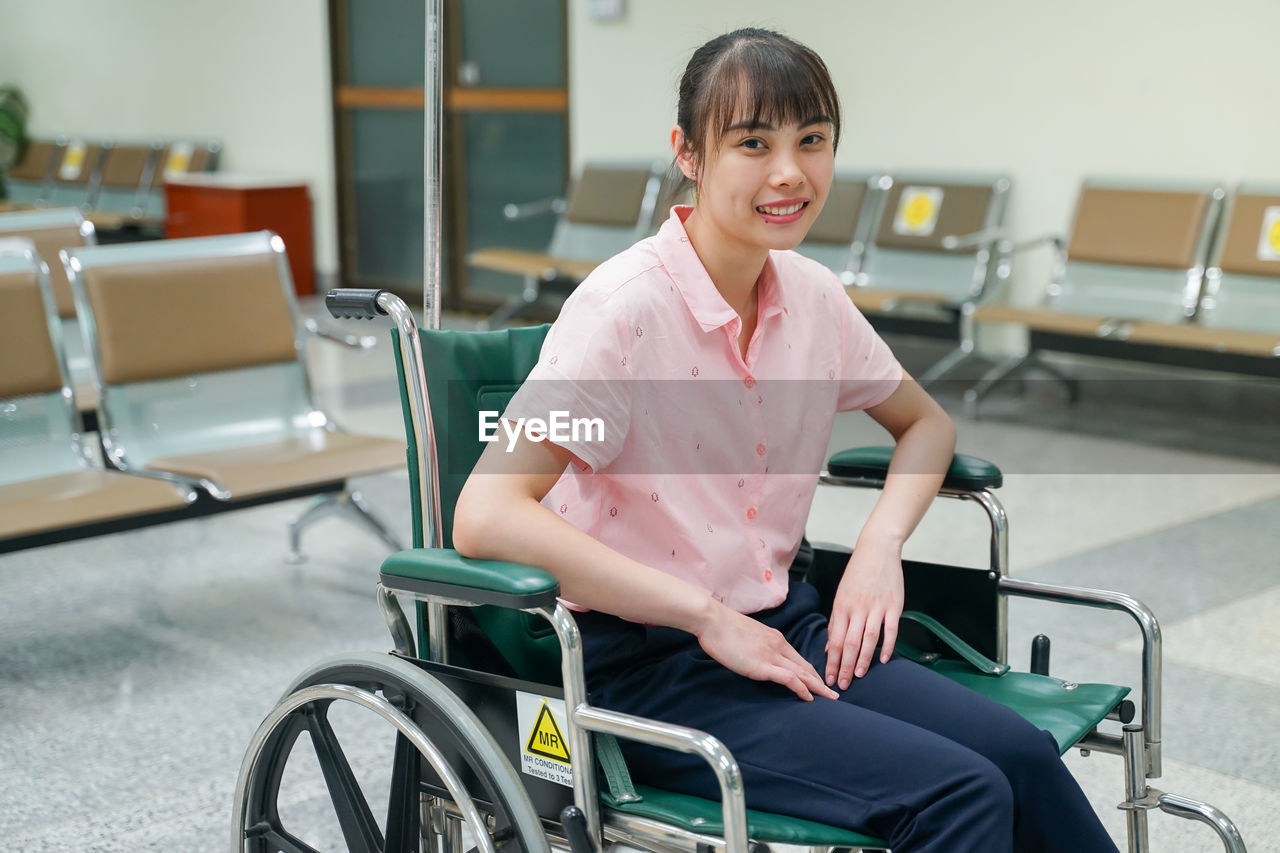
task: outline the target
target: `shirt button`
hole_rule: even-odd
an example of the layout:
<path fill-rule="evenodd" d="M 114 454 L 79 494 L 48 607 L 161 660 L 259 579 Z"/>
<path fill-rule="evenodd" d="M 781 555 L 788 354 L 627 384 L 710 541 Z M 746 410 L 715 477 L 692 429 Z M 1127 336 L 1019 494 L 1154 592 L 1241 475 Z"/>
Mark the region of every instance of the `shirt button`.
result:
<path fill-rule="evenodd" d="M 756 387 L 756 381 L 753 377 L 749 376 L 744 379 L 744 384 L 746 388 L 750 389 Z"/>
<path fill-rule="evenodd" d="M 754 507 L 749 507 L 746 512 L 746 517 L 751 520 L 755 519 L 757 515 L 757 509 Z"/>
<path fill-rule="evenodd" d="M 766 445 L 762 443 L 756 445 L 756 451 L 759 456 L 764 456 L 767 451 Z"/>

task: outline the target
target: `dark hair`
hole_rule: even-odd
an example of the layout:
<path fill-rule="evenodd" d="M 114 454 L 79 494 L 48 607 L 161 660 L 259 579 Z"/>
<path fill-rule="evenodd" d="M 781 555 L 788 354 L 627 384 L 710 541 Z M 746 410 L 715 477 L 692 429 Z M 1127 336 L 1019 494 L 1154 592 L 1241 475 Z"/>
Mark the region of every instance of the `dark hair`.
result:
<path fill-rule="evenodd" d="M 825 63 L 813 50 L 775 31 L 746 27 L 712 39 L 694 52 L 679 83 L 677 121 L 690 148 L 699 161 L 735 122 L 743 120 L 779 126 L 802 123 L 818 118 L 831 120 L 833 150 L 840 135 L 840 112 L 837 94 Z"/>

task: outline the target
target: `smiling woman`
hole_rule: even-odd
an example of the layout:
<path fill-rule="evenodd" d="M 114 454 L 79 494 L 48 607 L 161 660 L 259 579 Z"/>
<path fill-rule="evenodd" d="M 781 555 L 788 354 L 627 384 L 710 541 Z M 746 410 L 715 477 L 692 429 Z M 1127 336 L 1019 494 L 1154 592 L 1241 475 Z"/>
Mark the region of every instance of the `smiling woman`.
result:
<path fill-rule="evenodd" d="M 729 747 L 742 771 L 748 806 L 885 837 L 892 848 L 924 851 L 1115 850 L 1060 758 L 1053 739 L 1015 714 L 894 653 L 903 602 L 902 547 L 935 495 L 954 453 L 954 427 L 939 406 L 911 381 L 827 268 L 795 253 L 828 198 L 840 128 L 839 103 L 824 63 L 811 49 L 775 32 L 746 28 L 715 39 L 696 51 L 681 80 L 677 124 L 670 134 L 676 167 L 698 187 L 696 206 L 676 206 L 658 233 L 599 266 L 570 296 L 546 338 L 538 362 L 504 414 L 504 424 L 558 410 L 603 418 L 609 427 L 597 442 L 573 436 L 488 445 L 456 504 L 452 543 L 466 557 L 529 563 L 552 573 L 579 616 L 587 684 L 594 705 L 705 731 Z M 846 567 L 829 617 L 820 612 L 815 588 L 788 581 L 837 411 L 866 410 L 897 442 L 884 488 Z M 633 744 L 625 748 L 634 774 L 669 790 L 715 799 L 719 793 L 698 757 Z M 644 388 L 677 379 L 694 387 L 687 399 L 646 397 Z M 705 439 L 690 439 L 692 425 L 709 430 Z M 705 458 L 724 460 L 708 475 Z"/>

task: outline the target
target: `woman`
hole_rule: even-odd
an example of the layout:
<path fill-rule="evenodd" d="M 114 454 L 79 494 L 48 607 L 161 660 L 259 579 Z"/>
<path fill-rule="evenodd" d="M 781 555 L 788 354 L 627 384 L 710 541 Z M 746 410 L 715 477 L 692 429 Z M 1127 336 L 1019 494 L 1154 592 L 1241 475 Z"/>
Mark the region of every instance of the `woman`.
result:
<path fill-rule="evenodd" d="M 453 542 L 466 556 L 528 563 L 550 571 L 578 613 L 592 703 L 708 731 L 729 746 L 743 771 L 748 806 L 872 833 L 887 839 L 895 851 L 1115 850 L 1057 753 L 1053 739 L 1013 713 L 893 653 L 903 601 L 901 549 L 934 498 L 954 450 L 954 427 L 942 409 L 908 377 L 827 269 L 794 253 L 827 200 L 840 128 L 839 104 L 826 67 L 814 52 L 777 33 L 747 28 L 716 38 L 695 52 L 680 83 L 677 123 L 670 136 L 677 168 L 697 187 L 696 207 L 676 207 L 657 235 L 601 265 L 571 296 L 545 342 L 538 365 L 504 416 L 596 418 L 602 429 L 488 447 L 456 506 Z M 818 612 L 814 588 L 788 582 L 836 411 L 866 410 L 897 442 L 885 486 L 858 539 L 828 619 Z M 632 744 L 627 752 L 636 776 L 669 789 L 716 798 L 716 783 L 696 757 Z"/>

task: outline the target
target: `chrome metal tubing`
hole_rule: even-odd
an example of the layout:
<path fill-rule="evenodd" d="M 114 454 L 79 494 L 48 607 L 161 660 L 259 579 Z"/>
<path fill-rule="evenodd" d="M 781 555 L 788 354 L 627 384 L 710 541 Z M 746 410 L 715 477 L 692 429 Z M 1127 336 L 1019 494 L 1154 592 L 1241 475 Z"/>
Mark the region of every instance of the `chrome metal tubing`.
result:
<path fill-rule="evenodd" d="M 248 804 L 248 784 L 268 738 L 284 718 L 309 703 L 330 700 L 347 701 L 373 711 L 392 723 L 429 763 L 440 778 L 470 825 L 477 829 L 474 833 L 477 849 L 483 853 L 495 853 L 492 839 L 485 830 L 486 826 L 465 785 L 449 764 L 448 760 L 426 736 L 410 717 L 386 700 L 373 693 L 349 685 L 329 684 L 308 687 L 289 695 L 276 706 L 256 731 L 242 764 L 235 791 L 232 851 L 244 851 L 244 822 Z"/>
<path fill-rule="evenodd" d="M 1162 725 L 1161 720 L 1162 648 L 1161 630 L 1154 614 L 1141 602 L 1126 594 L 1102 590 L 1052 585 L 1005 577 L 1001 577 L 999 583 L 1001 591 L 1010 595 L 1126 612 L 1138 623 L 1143 638 L 1141 719 L 1147 761 L 1146 778 L 1159 778 L 1162 774 L 1162 757 L 1161 753 Z"/>
<path fill-rule="evenodd" d="M 1200 821 L 1210 825 L 1218 835 L 1228 853 L 1246 853 L 1245 844 L 1234 822 L 1222 812 L 1210 804 L 1170 794 L 1160 794 L 1157 806 L 1163 811 L 1174 816 Z"/>
<path fill-rule="evenodd" d="M 441 223 L 443 162 L 443 99 L 444 53 L 443 0 L 427 0 L 426 7 L 424 89 L 424 267 L 423 315 L 425 327 L 435 330 L 440 327 L 442 231 Z"/>
<path fill-rule="evenodd" d="M 555 629 L 561 648 L 562 683 L 567 715 L 567 736 L 570 751 L 575 803 L 582 811 L 586 820 L 588 834 L 597 850 L 601 850 L 601 818 L 593 746 L 587 731 L 581 724 L 578 715 L 579 709 L 587 706 L 587 700 L 581 636 L 570 612 L 560 603 L 553 608 L 544 607 L 528 610 L 547 619 Z"/>
<path fill-rule="evenodd" d="M 1141 725 L 1125 725 L 1122 734 L 1124 758 L 1126 799 L 1121 807 L 1125 812 L 1129 853 L 1146 853 L 1150 849 L 1148 836 L 1147 811 L 1151 806 L 1147 801 L 1149 788 L 1146 783 L 1145 774 Z"/>
<path fill-rule="evenodd" d="M 416 651 L 413 633 L 411 625 L 394 593 L 379 582 L 377 586 L 377 597 L 379 608 L 392 636 L 396 651 L 408 657 L 415 657 Z"/>
<path fill-rule="evenodd" d="M 442 547 L 441 512 L 437 498 L 439 494 L 437 451 L 417 324 L 410 309 L 399 297 L 384 291 L 378 297 L 378 305 L 391 317 L 399 332 L 399 343 L 409 405 L 411 426 L 419 444 L 416 462 L 420 503 L 423 519 L 423 544 L 427 547 Z"/>
<path fill-rule="evenodd" d="M 731 753 L 718 739 L 701 731 L 584 705 L 576 706 L 573 716 L 583 729 L 602 732 L 677 751 L 698 755 L 706 761 L 715 774 L 721 790 L 725 850 L 731 853 L 746 853 L 748 843 L 744 789 L 741 772 Z"/>

